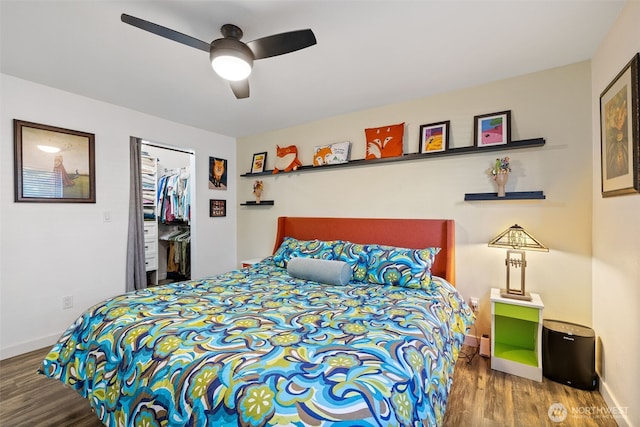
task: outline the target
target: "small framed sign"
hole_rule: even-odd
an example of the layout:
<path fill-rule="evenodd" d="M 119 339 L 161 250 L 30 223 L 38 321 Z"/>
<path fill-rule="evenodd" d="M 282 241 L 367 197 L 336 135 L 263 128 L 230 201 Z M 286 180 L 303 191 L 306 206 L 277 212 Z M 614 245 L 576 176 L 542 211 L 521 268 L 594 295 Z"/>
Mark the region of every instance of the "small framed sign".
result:
<path fill-rule="evenodd" d="M 226 215 L 226 200 L 216 199 L 210 199 L 210 217 L 225 217 Z"/>

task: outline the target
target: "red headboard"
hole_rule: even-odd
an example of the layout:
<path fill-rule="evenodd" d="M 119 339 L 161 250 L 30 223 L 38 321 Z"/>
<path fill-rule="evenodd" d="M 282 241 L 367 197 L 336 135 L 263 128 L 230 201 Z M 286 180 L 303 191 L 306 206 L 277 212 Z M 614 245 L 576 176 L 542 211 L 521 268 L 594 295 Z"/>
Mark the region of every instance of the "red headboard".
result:
<path fill-rule="evenodd" d="M 279 217 L 274 253 L 279 247 L 285 237 L 291 237 L 301 240 L 346 240 L 356 243 L 375 243 L 393 246 L 415 249 L 430 247 L 440 247 L 441 249 L 431 270 L 434 275 L 445 278 L 449 282 L 455 285 L 455 227 L 454 220 L 429 219 L 387 219 L 365 218 L 332 218 L 310 217 Z"/>

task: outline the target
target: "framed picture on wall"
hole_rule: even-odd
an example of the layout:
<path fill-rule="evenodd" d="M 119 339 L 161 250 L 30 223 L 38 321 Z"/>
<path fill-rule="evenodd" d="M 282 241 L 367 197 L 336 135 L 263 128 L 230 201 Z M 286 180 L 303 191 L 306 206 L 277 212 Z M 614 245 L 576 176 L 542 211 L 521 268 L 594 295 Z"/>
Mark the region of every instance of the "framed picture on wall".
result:
<path fill-rule="evenodd" d="M 603 197 L 609 197 L 640 192 L 640 153 L 639 130 L 640 126 L 639 107 L 639 60 L 640 54 L 636 53 L 630 61 L 600 95 L 601 164 L 601 191 Z"/>
<path fill-rule="evenodd" d="M 479 147 L 483 147 L 507 144 L 511 141 L 511 132 L 510 128 L 511 110 L 480 115 L 474 117 L 474 146 Z"/>
<path fill-rule="evenodd" d="M 210 199 L 210 217 L 225 217 L 226 215 L 226 200 L 214 199 Z"/>
<path fill-rule="evenodd" d="M 450 121 L 443 121 L 443 122 L 421 125 L 420 128 L 420 153 L 425 153 L 440 152 L 448 150 L 449 146 L 449 133 Z"/>
<path fill-rule="evenodd" d="M 228 160 L 214 157 L 210 157 L 209 174 L 209 189 L 227 190 L 227 161 Z"/>
<path fill-rule="evenodd" d="M 14 186 L 16 202 L 96 203 L 95 180 L 95 138 L 94 134 L 14 119 Z"/>
<path fill-rule="evenodd" d="M 255 153 L 253 156 L 251 169 L 250 173 L 259 173 L 264 172 L 265 168 L 267 153 L 268 152 L 263 152 L 259 153 Z"/>

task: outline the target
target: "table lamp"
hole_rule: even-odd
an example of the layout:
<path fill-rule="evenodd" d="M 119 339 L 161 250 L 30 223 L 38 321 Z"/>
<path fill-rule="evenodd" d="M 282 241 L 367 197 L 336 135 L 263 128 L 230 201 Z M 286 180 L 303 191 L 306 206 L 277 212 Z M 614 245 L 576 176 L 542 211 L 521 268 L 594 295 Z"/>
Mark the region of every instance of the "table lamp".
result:
<path fill-rule="evenodd" d="M 506 282 L 506 289 L 501 289 L 501 296 L 503 297 L 524 300 L 531 300 L 530 294 L 525 291 L 525 271 L 526 263 L 525 250 L 549 251 L 549 249 L 536 239 L 519 225 L 515 224 L 490 241 L 488 245 L 490 247 L 504 248 L 508 249 L 505 261 L 507 277 Z M 520 269 L 520 275 L 516 274 L 518 269 Z"/>

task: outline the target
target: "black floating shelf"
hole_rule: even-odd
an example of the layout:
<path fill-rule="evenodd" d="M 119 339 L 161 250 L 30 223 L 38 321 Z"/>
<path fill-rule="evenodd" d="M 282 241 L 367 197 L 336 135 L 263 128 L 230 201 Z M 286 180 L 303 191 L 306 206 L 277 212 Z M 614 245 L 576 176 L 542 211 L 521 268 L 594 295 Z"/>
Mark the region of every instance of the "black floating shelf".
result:
<path fill-rule="evenodd" d="M 542 191 L 527 191 L 525 192 L 506 192 L 504 197 L 498 197 L 496 193 L 466 193 L 464 199 L 466 201 L 480 201 L 503 200 L 524 200 L 541 199 L 545 199 L 546 197 Z"/>
<path fill-rule="evenodd" d="M 385 163 L 390 163 L 431 158 L 435 158 L 466 154 L 483 153 L 495 151 L 503 151 L 515 149 L 528 148 L 545 146 L 545 138 L 536 138 L 532 139 L 512 141 L 507 144 L 485 147 L 476 147 L 474 146 L 455 148 L 440 152 L 428 153 L 415 153 L 405 154 L 401 156 L 369 160 L 361 159 L 354 160 L 344 163 L 315 167 L 311 165 L 305 165 L 298 167 L 296 171 L 288 172 L 279 172 L 276 176 L 283 174 L 300 172 L 319 171 L 340 168 L 362 166 L 368 166 Z M 243 177 L 266 176 L 273 175 L 273 170 L 266 170 L 259 173 L 247 173 L 239 175 Z"/>
<path fill-rule="evenodd" d="M 273 206 L 274 204 L 274 200 L 263 200 L 259 203 L 254 202 L 256 201 L 248 201 L 244 203 L 241 203 L 241 206 Z"/>

